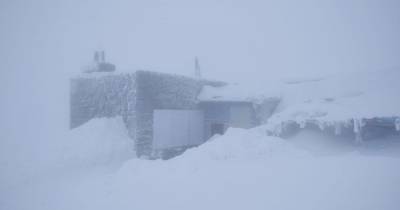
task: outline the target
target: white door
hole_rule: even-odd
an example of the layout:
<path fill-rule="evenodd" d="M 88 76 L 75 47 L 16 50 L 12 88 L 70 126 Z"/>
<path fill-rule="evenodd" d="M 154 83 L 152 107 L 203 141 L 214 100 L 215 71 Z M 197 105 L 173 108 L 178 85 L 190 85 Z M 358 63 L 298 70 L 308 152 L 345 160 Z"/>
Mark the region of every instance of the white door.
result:
<path fill-rule="evenodd" d="M 163 149 L 176 147 L 189 146 L 193 146 L 198 145 L 204 142 L 204 115 L 202 111 L 198 110 L 154 110 L 153 121 L 153 149 Z"/>

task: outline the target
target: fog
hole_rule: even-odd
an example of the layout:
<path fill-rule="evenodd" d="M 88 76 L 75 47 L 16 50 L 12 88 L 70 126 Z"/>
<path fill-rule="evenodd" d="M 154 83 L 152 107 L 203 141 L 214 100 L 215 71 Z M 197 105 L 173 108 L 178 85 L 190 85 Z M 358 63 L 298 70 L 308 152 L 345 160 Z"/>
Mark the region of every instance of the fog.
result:
<path fill-rule="evenodd" d="M 10 128 L 22 127 L 20 119 L 47 122 L 53 125 L 66 123 L 68 76 L 79 73 L 81 68 L 91 60 L 93 51 L 97 49 L 106 50 L 108 60 L 116 64 L 118 69 L 130 70 L 143 69 L 188 75 L 193 75 L 193 62 L 195 56 L 199 57 L 204 77 L 229 81 L 262 83 L 271 78 L 290 77 L 324 76 L 343 72 L 387 69 L 399 67 L 400 43 L 398 39 L 400 32 L 399 2 L 394 0 L 375 1 L 271 1 L 138 1 L 11 1 L 1 1 L 0 25 L 2 30 L 0 42 L 1 74 L 2 116 L 7 116 L 1 125 Z"/>
<path fill-rule="evenodd" d="M 384 71 L 400 68 L 400 0 L 352 0 L 303 1 L 223 0 L 219 1 L 207 0 L 198 1 L 166 0 L 135 1 L 123 0 L 106 1 L 84 0 L 57 1 L 49 0 L 1 0 L 0 5 L 0 161 L 6 171 L 0 183 L 7 183 L 9 178 L 31 173 L 54 164 L 60 144 L 68 140 L 69 124 L 69 78 L 80 73 L 83 67 L 91 62 L 94 50 L 102 49 L 106 51 L 107 60 L 115 64 L 118 71 L 132 71 L 140 69 L 194 76 L 194 57 L 198 56 L 204 78 L 248 84 L 262 84 L 289 78 L 322 78 L 354 72 Z"/>

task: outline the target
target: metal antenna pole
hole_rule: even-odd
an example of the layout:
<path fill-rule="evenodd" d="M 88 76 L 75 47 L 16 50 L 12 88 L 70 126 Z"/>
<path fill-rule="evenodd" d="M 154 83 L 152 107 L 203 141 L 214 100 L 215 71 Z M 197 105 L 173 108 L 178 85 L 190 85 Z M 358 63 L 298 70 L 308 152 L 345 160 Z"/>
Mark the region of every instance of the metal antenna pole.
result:
<path fill-rule="evenodd" d="M 201 76 L 201 71 L 199 61 L 197 55 L 195 58 L 195 76 L 197 79 L 201 79 L 202 75 Z"/>

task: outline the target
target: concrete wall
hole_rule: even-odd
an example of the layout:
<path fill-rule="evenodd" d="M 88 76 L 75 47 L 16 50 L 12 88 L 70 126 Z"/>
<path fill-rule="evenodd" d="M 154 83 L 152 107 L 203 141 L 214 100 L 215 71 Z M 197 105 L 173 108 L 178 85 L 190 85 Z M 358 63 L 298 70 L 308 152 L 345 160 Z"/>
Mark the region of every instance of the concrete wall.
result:
<path fill-rule="evenodd" d="M 197 97 L 204 85 L 222 86 L 225 83 L 218 82 L 213 82 L 193 79 L 188 77 L 166 74 L 144 71 L 139 71 L 136 73 L 137 79 L 137 105 L 136 103 L 137 112 L 136 145 L 138 156 L 153 156 L 152 142 L 153 138 L 153 111 L 156 109 L 179 109 L 188 110 L 197 109 Z"/>
<path fill-rule="evenodd" d="M 106 74 L 102 76 L 96 74 L 82 77 L 77 77 L 70 80 L 70 128 L 74 128 L 83 124 L 93 118 L 106 117 L 125 116 L 129 118 L 133 114 L 134 110 L 136 94 L 135 81 L 135 74 Z"/>

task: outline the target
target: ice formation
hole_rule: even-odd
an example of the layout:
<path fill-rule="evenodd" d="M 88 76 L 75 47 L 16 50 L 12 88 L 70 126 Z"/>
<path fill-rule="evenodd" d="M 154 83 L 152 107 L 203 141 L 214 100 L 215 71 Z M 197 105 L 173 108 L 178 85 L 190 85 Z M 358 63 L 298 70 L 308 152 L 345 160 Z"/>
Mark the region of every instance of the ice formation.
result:
<path fill-rule="evenodd" d="M 282 87 L 282 98 L 278 108 L 268 121 L 264 127 L 269 134 L 279 135 L 286 130 L 289 122 L 297 123 L 299 128 L 305 128 L 306 125 L 315 125 L 321 130 L 328 128 L 336 135 L 343 133 L 343 129 L 347 129 L 351 127 L 357 142 L 362 141 L 363 129 L 369 121 L 376 125 L 382 122 L 392 124 L 396 130 L 400 130 L 400 109 L 400 100 L 398 100 L 398 89 L 400 89 L 400 84 L 396 79 L 400 77 L 400 73 L 396 71 L 388 71 L 384 73 L 380 72 L 371 72 L 362 75 L 358 74 L 350 74 L 345 77 L 339 76 L 327 78 L 311 82 L 302 82 L 290 83 Z"/>

